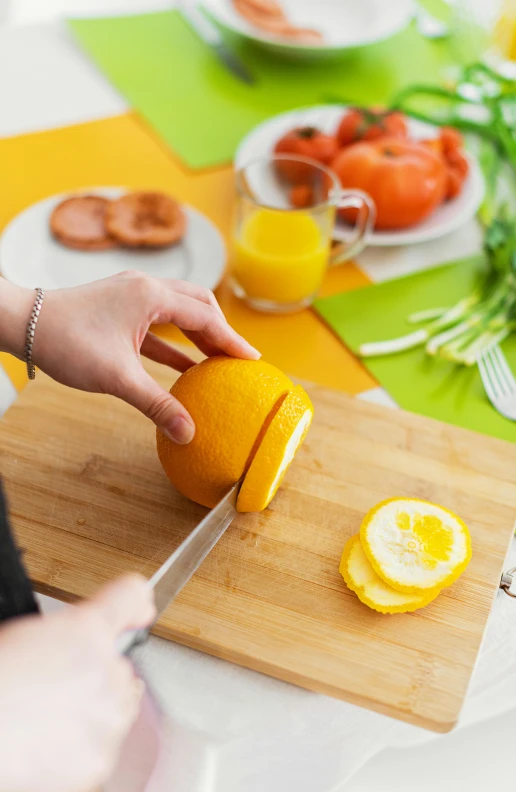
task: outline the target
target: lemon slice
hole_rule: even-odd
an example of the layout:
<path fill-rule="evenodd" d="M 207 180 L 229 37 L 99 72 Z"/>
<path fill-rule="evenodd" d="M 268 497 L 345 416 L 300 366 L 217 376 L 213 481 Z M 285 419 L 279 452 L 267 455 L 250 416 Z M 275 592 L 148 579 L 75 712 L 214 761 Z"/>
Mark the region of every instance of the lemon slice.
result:
<path fill-rule="evenodd" d="M 381 579 L 376 573 L 364 552 L 359 535 L 355 535 L 349 539 L 344 549 L 340 564 L 339 570 L 348 587 L 356 593 L 361 602 L 380 613 L 387 614 L 410 612 L 426 606 L 440 594 L 440 589 L 436 588 L 422 594 L 404 593 L 395 590 Z"/>
<path fill-rule="evenodd" d="M 469 563 L 471 556 L 471 538 L 466 525 L 454 514 L 446 508 L 416 498 L 395 498 L 382 502 L 368 512 L 361 525 L 360 536 L 363 548 L 376 573 L 389 585 L 400 592 L 419 593 L 448 586 L 457 579 Z"/>
<path fill-rule="evenodd" d="M 274 496 L 283 478 L 299 447 L 302 443 L 311 423 L 313 415 L 313 406 L 308 396 L 302 387 L 297 385 L 288 393 L 264 434 L 250 465 L 241 487 L 237 503 L 237 510 L 241 512 L 262 511 Z"/>

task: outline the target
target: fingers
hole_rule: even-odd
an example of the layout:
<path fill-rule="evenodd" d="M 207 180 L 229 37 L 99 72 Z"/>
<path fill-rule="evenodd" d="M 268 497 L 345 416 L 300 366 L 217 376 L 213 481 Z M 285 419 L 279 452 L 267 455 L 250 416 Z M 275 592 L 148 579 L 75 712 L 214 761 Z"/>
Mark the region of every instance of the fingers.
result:
<path fill-rule="evenodd" d="M 156 612 L 153 593 L 148 587 L 144 578 L 134 575 L 129 575 L 121 578 L 106 585 L 87 603 L 83 607 L 92 608 L 101 614 L 116 638 L 127 630 L 147 626 L 153 621 Z"/>
<path fill-rule="evenodd" d="M 154 361 L 168 366 L 180 372 L 184 372 L 195 364 L 194 360 L 177 350 L 161 339 L 149 332 L 148 332 L 144 339 L 140 352 L 146 357 Z"/>
<path fill-rule="evenodd" d="M 138 364 L 138 368 L 130 378 L 126 381 L 125 388 L 117 394 L 127 402 L 142 412 L 146 417 L 150 418 L 161 431 L 170 439 L 179 444 L 186 444 L 192 441 L 195 431 L 195 426 L 193 420 L 182 404 L 169 393 L 160 387 L 152 377 Z"/>
<path fill-rule="evenodd" d="M 166 299 L 160 289 L 160 304 L 156 321 L 163 322 L 173 322 L 190 337 L 197 338 L 199 342 L 230 356 L 247 359 L 260 359 L 260 353 L 231 328 L 219 311 L 214 307 L 187 295 L 174 292 L 168 292 Z"/>
<path fill-rule="evenodd" d="M 220 314 L 223 318 L 224 315 L 215 296 L 212 291 L 203 287 L 185 281 L 166 279 L 159 279 L 164 286 L 170 290 L 191 297 L 214 307 Z"/>
<path fill-rule="evenodd" d="M 142 699 L 145 692 L 145 683 L 135 675 L 135 671 L 131 662 L 127 658 L 118 657 L 114 668 L 115 678 L 113 682 L 117 689 L 118 694 L 117 719 L 122 732 L 126 732 L 136 719 L 142 703 Z"/>
<path fill-rule="evenodd" d="M 207 341 L 201 333 L 183 330 L 184 335 L 202 352 L 209 357 L 225 354 L 223 350 L 211 343 Z"/>

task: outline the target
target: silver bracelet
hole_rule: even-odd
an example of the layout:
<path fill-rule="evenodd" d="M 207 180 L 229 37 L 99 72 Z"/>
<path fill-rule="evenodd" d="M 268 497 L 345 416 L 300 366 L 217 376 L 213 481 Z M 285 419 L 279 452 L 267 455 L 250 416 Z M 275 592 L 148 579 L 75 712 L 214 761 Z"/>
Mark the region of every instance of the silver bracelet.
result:
<path fill-rule="evenodd" d="M 35 290 L 37 294 L 27 328 L 25 351 L 25 360 L 27 368 L 27 373 L 29 380 L 34 380 L 36 371 L 32 359 L 32 355 L 35 332 L 35 330 L 39 317 L 45 293 L 42 288 L 38 288 Z"/>

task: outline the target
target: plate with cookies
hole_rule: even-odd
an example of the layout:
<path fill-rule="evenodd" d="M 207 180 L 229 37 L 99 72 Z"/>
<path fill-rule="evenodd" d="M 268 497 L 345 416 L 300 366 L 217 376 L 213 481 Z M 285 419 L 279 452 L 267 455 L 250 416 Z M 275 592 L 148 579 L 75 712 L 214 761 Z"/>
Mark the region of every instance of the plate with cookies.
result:
<path fill-rule="evenodd" d="M 23 287 L 51 289 L 77 286 L 132 269 L 142 271 L 152 276 L 185 280 L 210 289 L 215 288 L 221 279 L 226 264 L 226 251 L 223 238 L 213 223 L 196 209 L 178 202 L 168 194 L 155 191 L 134 191 L 119 187 L 98 187 L 67 194 L 54 195 L 30 206 L 14 218 L 5 229 L 0 240 L 0 273 L 9 280 Z"/>

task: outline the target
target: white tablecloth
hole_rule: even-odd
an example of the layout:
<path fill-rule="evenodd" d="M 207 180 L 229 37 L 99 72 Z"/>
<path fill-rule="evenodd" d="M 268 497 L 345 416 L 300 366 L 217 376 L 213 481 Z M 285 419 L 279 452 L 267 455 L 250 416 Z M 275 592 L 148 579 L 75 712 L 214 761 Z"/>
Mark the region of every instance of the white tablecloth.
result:
<path fill-rule="evenodd" d="M 138 653 L 138 662 L 163 711 L 160 763 L 147 792 L 286 792 L 329 792 L 338 788 L 365 762 L 385 746 L 403 746 L 435 738 L 432 734 L 332 699 L 308 692 L 171 643 L 153 637 Z M 0 137 L 115 115 L 126 110 L 126 104 L 72 45 L 61 26 L 56 24 L 0 30 Z M 516 604 L 502 593 L 498 595 L 461 721 L 463 725 L 493 717 L 516 705 Z M 381 280 L 475 251 L 479 244 L 478 228 L 472 223 L 443 240 L 402 250 L 369 250 L 362 256 L 360 264 L 373 280 Z M 138 755 L 144 776 L 155 749 L 151 717 L 138 723 L 130 748 L 133 762 Z M 143 787 L 134 771 L 130 779 L 118 777 L 108 792 L 135 792 Z M 13 388 L 0 370 L 0 411 L 15 397 Z M 110 8 L 109 0 L 89 2 L 89 10 L 100 12 Z M 389 404 L 389 398 L 379 389 L 362 396 Z M 79 4 L 56 0 L 55 6 L 77 11 Z M 141 0 L 125 1 L 125 8 L 150 7 Z M 516 545 L 512 546 L 508 565 L 516 565 Z M 58 605 L 44 598 L 45 609 Z"/>

